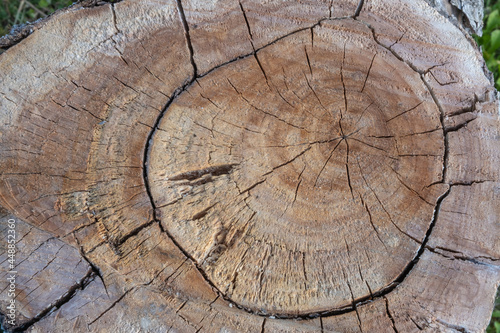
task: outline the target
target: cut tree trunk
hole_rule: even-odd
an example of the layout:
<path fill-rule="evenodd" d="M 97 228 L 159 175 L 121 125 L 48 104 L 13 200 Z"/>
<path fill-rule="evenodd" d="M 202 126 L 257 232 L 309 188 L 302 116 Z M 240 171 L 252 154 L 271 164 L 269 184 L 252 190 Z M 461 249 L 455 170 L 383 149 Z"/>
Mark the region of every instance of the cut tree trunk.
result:
<path fill-rule="evenodd" d="M 500 277 L 500 137 L 499 104 L 480 53 L 469 35 L 422 0 L 273 1 L 126 0 L 113 4 L 76 5 L 32 26 L 30 35 L 0 55 L 0 203 L 1 229 L 0 309 L 4 328 L 12 331 L 59 332 L 481 332 L 487 327 Z M 14 268 L 9 266 L 7 232 L 14 227 L 17 238 Z M 15 274 L 15 321 L 10 315 L 9 276 Z"/>

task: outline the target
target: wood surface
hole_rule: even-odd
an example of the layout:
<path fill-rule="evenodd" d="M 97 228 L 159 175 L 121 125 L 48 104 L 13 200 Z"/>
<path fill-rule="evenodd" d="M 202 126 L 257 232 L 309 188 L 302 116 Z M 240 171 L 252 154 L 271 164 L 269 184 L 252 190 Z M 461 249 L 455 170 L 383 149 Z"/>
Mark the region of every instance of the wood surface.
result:
<path fill-rule="evenodd" d="M 2 235 L 6 234 L 8 219 L 17 220 L 17 325 L 3 327 L 11 331 L 54 332 L 482 332 L 488 324 L 500 278 L 500 136 L 499 103 L 480 53 L 471 37 L 422 0 L 312 1 L 267 1 L 126 0 L 113 4 L 75 5 L 36 25 L 32 34 L 0 55 L 0 213 Z M 0 313 L 7 313 L 7 243 L 0 240 Z"/>

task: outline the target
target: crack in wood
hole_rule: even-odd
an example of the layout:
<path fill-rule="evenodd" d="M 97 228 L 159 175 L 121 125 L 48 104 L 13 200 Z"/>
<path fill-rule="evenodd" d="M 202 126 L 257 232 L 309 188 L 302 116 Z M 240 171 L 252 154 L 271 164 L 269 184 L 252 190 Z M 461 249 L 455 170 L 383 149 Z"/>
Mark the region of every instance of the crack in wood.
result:
<path fill-rule="evenodd" d="M 389 167 L 396 175 L 396 177 L 403 186 L 410 191 L 420 198 L 421 200 L 431 206 L 434 206 L 434 204 L 433 204 L 428 201 L 417 191 L 404 182 L 402 178 L 403 178 L 395 169 L 390 166 Z"/>
<path fill-rule="evenodd" d="M 363 83 L 362 90 L 361 88 L 360 93 L 362 93 L 364 91 L 366 84 L 367 81 L 373 65 L 375 58 L 377 54 L 376 52 L 373 56 L 367 72 L 367 74 Z"/>
<path fill-rule="evenodd" d="M 440 82 L 436 77 L 432 71 L 429 71 L 429 73 L 440 86 L 445 86 L 453 84 L 460 82 L 458 81 L 441 82 Z"/>
<path fill-rule="evenodd" d="M 329 112 L 328 111 L 322 103 L 318 96 L 316 92 L 312 87 L 305 73 L 303 73 L 304 77 L 309 88 L 313 93 L 313 94 L 319 103 L 322 108 L 327 112 Z M 312 76 L 312 73 L 311 74 Z"/>
<path fill-rule="evenodd" d="M 449 162 L 449 141 L 448 134 L 445 130 L 444 115 L 445 114 L 443 109 L 432 88 L 428 82 L 427 82 L 424 77 L 421 73 L 420 77 L 427 89 L 430 93 L 433 100 L 440 112 L 440 121 L 443 133 L 444 143 L 443 169 L 441 181 L 444 183 L 446 180 L 447 171 L 447 167 Z"/>
<path fill-rule="evenodd" d="M 273 85 L 274 89 L 281 99 L 287 104 L 294 109 L 295 109 L 295 106 L 288 101 L 277 88 L 274 84 L 273 82 Z M 307 112 L 312 115 L 309 111 L 305 111 Z"/>
<path fill-rule="evenodd" d="M 348 105 L 346 93 L 346 88 L 344 80 L 344 72 L 343 70 L 345 62 L 346 49 L 346 45 L 347 41 L 345 41 L 343 47 L 343 56 L 341 66 L 340 65 L 341 83 L 343 88 L 343 92 L 345 113 L 349 112 L 348 111 Z M 343 135 L 344 135 L 341 122 L 342 120 L 342 113 L 340 110 L 340 119 L 339 124 L 342 134 Z"/>
<path fill-rule="evenodd" d="M 360 197 L 362 204 L 366 211 L 368 215 L 370 223 L 377 236 L 377 237 L 382 244 L 386 250 L 388 252 L 389 252 L 387 247 L 386 245 L 381 238 L 379 232 L 377 228 L 373 222 L 372 215 L 370 210 L 367 204 L 363 199 L 362 195 L 359 193 L 358 193 Z"/>
<path fill-rule="evenodd" d="M 307 46 L 304 46 L 304 49 L 306 57 L 307 62 L 311 77 L 313 76 L 313 73 L 310 60 L 309 55 L 307 50 Z"/>
<path fill-rule="evenodd" d="M 214 176 L 218 176 L 230 174 L 236 164 L 225 164 L 209 166 L 201 169 L 192 170 L 184 172 L 179 173 L 168 177 L 167 180 L 173 181 L 182 180 L 187 180 L 191 181 L 202 177 L 206 175 Z"/>
<path fill-rule="evenodd" d="M 92 282 L 95 278 L 95 273 L 90 266 L 87 273 L 71 287 L 58 299 L 52 303 L 46 308 L 41 311 L 36 315 L 28 321 L 18 326 L 8 329 L 12 332 L 23 332 L 33 325 L 46 317 L 56 310 L 60 308 L 67 303 L 77 294 L 78 290 L 82 290 Z"/>
<path fill-rule="evenodd" d="M 266 83 L 271 90 L 272 90 L 271 85 L 270 87 L 269 79 L 264 69 L 256 52 L 253 55 L 258 65 L 258 66 L 262 73 L 265 79 Z"/>
<path fill-rule="evenodd" d="M 251 44 L 254 51 L 255 53 L 255 48 L 253 42 L 253 37 L 249 22 L 245 11 L 241 2 L 240 0 L 239 2 L 239 6 L 244 18 L 248 34 L 249 35 Z"/>
<path fill-rule="evenodd" d="M 298 158 L 302 156 L 308 151 L 311 149 L 311 146 L 309 146 L 301 152 L 289 160 L 280 164 L 279 165 L 272 168 L 273 169 L 269 171 L 262 175 L 262 176 L 266 176 L 270 174 L 276 170 L 291 163 L 292 163 Z"/>
<path fill-rule="evenodd" d="M 321 174 L 325 168 L 332 157 L 334 152 L 340 144 L 342 142 L 346 139 L 342 138 L 334 147 L 329 154 L 329 155 L 318 174 L 314 183 L 314 187 L 316 187 Z"/>
<path fill-rule="evenodd" d="M 262 322 L 261 329 L 260 333 L 265 333 L 265 326 L 267 318 L 264 318 Z"/>
<path fill-rule="evenodd" d="M 472 117 L 474 118 L 465 121 L 454 126 L 448 127 L 444 130 L 446 134 L 450 133 L 451 132 L 455 132 L 460 130 L 465 127 L 471 122 L 477 119 L 477 116 Z"/>
<path fill-rule="evenodd" d="M 465 333 L 471 333 L 468 329 L 462 326 L 451 324 L 441 319 L 437 319 L 437 322 L 441 324 L 458 332 Z"/>
<path fill-rule="evenodd" d="M 385 306 L 386 314 L 391 321 L 392 325 L 392 327 L 395 333 L 399 333 L 396 327 L 395 320 L 390 311 L 389 307 L 389 303 L 387 297 L 382 297 L 384 298 L 386 307 Z"/>
<path fill-rule="evenodd" d="M 89 327 L 92 325 L 104 315 L 108 312 L 122 300 L 128 293 L 136 288 L 135 286 L 127 290 L 115 301 L 106 309 L 100 314 L 86 325 Z"/>
<path fill-rule="evenodd" d="M 90 260 L 85 254 L 81 245 L 79 248 L 79 252 L 82 258 L 84 259 L 94 272 L 96 276 L 100 279 L 101 283 L 102 283 L 106 293 L 109 299 L 109 295 L 106 284 L 104 281 L 104 278 L 103 278 L 101 269 Z M 79 242 L 77 238 L 77 242 L 79 245 Z"/>
<path fill-rule="evenodd" d="M 387 151 L 381 148 L 371 144 L 365 142 L 356 138 L 352 138 L 352 140 L 356 141 L 365 145 L 372 148 L 383 152 L 388 153 Z M 388 155 L 387 157 L 389 157 Z"/>
<path fill-rule="evenodd" d="M 365 333 L 364 332 L 362 328 L 362 323 L 357 306 L 354 306 L 354 310 L 356 314 L 356 317 L 358 322 L 358 326 L 360 330 L 361 333 Z"/>
<path fill-rule="evenodd" d="M 440 127 L 430 130 L 428 130 L 420 132 L 411 133 L 401 136 L 402 137 L 407 137 L 417 135 L 421 135 L 430 133 L 438 131 L 443 129 Z"/>
<path fill-rule="evenodd" d="M 60 9 L 53 13 L 34 22 L 27 22 L 27 23 L 15 26 L 7 35 L 0 37 L 0 49 L 6 50 L 16 45 L 21 42 L 35 31 L 41 27 L 47 22 L 54 16 L 66 11 L 76 10 L 79 8 L 89 8 L 102 6 L 108 4 L 113 5 L 122 1 L 123 0 L 83 0 L 74 3 L 68 7 Z"/>
<path fill-rule="evenodd" d="M 423 105 L 423 101 L 419 103 L 415 106 L 409 109 L 402 112 L 403 113 L 398 114 L 387 120 L 386 121 L 387 123 L 407 113 L 414 110 L 420 106 L 422 103 Z"/>
<path fill-rule="evenodd" d="M 369 108 L 376 102 L 372 100 L 370 104 L 363 110 L 355 124 L 356 126 L 363 117 L 368 109 Z"/>
<path fill-rule="evenodd" d="M 353 17 L 354 19 L 358 17 L 362 9 L 364 4 L 364 0 L 360 0 L 356 9 Z"/>
<path fill-rule="evenodd" d="M 470 102 L 469 106 L 464 107 L 460 109 L 453 111 L 448 114 L 449 117 L 452 117 L 460 115 L 467 113 L 474 113 L 476 110 L 476 106 L 479 101 L 478 95 L 474 94 L 474 100 Z"/>
<path fill-rule="evenodd" d="M 433 247 L 426 245 L 426 249 L 433 253 L 437 254 L 448 259 L 457 260 L 463 261 L 482 266 L 492 267 L 490 268 L 498 269 L 498 264 L 495 264 L 496 261 L 500 261 L 500 258 L 494 258 L 486 256 L 470 257 L 459 251 L 439 246 Z M 488 262 L 480 261 L 479 259 L 487 260 L 493 262 L 493 264 Z"/>
<path fill-rule="evenodd" d="M 211 209 L 216 205 L 218 204 L 216 203 L 215 203 L 211 205 L 198 212 L 192 216 L 191 220 L 197 220 L 202 218 L 206 216 L 210 210 Z"/>

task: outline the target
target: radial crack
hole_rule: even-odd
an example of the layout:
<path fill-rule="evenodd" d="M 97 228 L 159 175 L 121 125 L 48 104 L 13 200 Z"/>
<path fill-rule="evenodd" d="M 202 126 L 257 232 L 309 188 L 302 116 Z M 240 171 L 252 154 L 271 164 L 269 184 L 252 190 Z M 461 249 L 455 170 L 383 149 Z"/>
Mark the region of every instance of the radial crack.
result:
<path fill-rule="evenodd" d="M 367 74 L 364 81 L 362 88 L 360 92 L 362 93 L 364 91 L 366 84 L 367 81 L 373 65 L 375 58 L 377 54 L 375 53 L 373 57 L 372 58 L 370 65 L 369 66 L 369 70 L 368 68 Z"/>
<path fill-rule="evenodd" d="M 419 197 L 421 200 L 430 205 L 433 206 L 433 204 L 428 201 L 419 193 L 408 185 L 403 181 L 401 176 L 395 169 L 390 166 L 388 167 L 395 173 L 397 178 L 402 185 L 410 191 Z"/>
<path fill-rule="evenodd" d="M 372 101 L 362 112 L 355 124 L 356 126 L 363 117 L 365 113 L 368 109 L 370 107 L 374 104 L 374 101 Z"/>
<path fill-rule="evenodd" d="M 184 180 L 194 180 L 208 174 L 212 176 L 218 176 L 228 174 L 230 174 L 236 164 L 225 164 L 210 166 L 200 169 L 192 170 L 176 174 L 166 178 L 171 181 Z"/>
<path fill-rule="evenodd" d="M 379 240 L 387 251 L 388 251 L 386 244 L 385 244 L 381 238 L 378 230 L 373 222 L 373 220 L 371 212 L 367 204 L 363 199 L 363 197 L 359 194 L 362 204 L 366 211 L 368 215 L 369 219 L 369 221 Z"/>
<path fill-rule="evenodd" d="M 117 304 L 131 291 L 135 289 L 135 287 L 133 287 L 127 290 L 115 301 L 106 309 L 93 320 L 87 324 L 90 326 L 96 322 L 98 320 L 105 314 L 108 312 Z"/>
<path fill-rule="evenodd" d="M 345 163 L 347 179 L 348 184 L 351 194 L 353 201 L 354 199 L 353 188 L 351 184 L 350 174 L 349 169 L 349 146 L 347 138 L 345 141 L 346 145 L 346 163 Z"/>
<path fill-rule="evenodd" d="M 372 145 L 361 140 L 354 138 L 351 139 L 354 140 L 367 146 L 378 150 L 383 152 L 388 153 L 387 151 L 381 148 L 374 145 Z"/>
<path fill-rule="evenodd" d="M 358 309 L 357 310 L 357 306 L 355 304 L 354 308 L 356 315 L 358 323 L 358 327 L 359 327 L 361 333 L 364 333 L 362 328 L 362 324 Z M 351 292 L 352 294 L 352 289 Z"/>
<path fill-rule="evenodd" d="M 83 250 L 83 248 L 80 244 L 77 238 L 75 237 L 79 246 L 79 250 L 80 254 L 82 257 L 92 269 L 96 275 L 100 280 L 103 285 L 104 288 L 107 296 L 108 296 L 109 299 L 109 295 L 106 284 L 105 284 L 101 269 L 91 261 L 88 258 L 85 254 Z"/>
<path fill-rule="evenodd" d="M 242 13 L 243 14 L 247 29 L 249 37 L 250 37 L 250 41 L 252 45 L 252 47 L 255 53 L 255 48 L 253 42 L 253 37 L 249 22 L 245 11 L 241 2 L 242 1 L 239 1 L 239 5 Z"/>
<path fill-rule="evenodd" d="M 299 188 L 302 181 L 302 179 L 300 179 L 297 184 L 295 190 L 294 197 L 292 203 L 292 207 L 295 202 L 297 198 Z"/>
<path fill-rule="evenodd" d="M 87 286 L 93 281 L 95 277 L 95 273 L 91 266 L 87 272 L 76 284 L 69 288 L 69 290 L 57 300 L 53 302 L 46 308 L 41 311 L 34 317 L 28 321 L 21 325 L 14 328 L 11 332 L 23 332 L 33 325 L 41 320 L 48 315 L 61 307 L 72 299 L 79 290 L 83 290 Z"/>
<path fill-rule="evenodd" d="M 304 49 L 306 57 L 307 62 L 311 77 L 313 76 L 312 68 L 311 65 L 309 56 L 307 50 L 307 46 L 305 46 Z"/>
<path fill-rule="evenodd" d="M 314 186 L 315 188 L 317 185 L 317 183 L 321 174 L 330 160 L 333 155 L 333 154 L 336 149 L 344 139 L 341 139 L 334 147 L 331 151 L 328 158 L 327 159 L 321 169 L 317 176 L 315 181 Z"/>
<path fill-rule="evenodd" d="M 287 124 L 289 126 L 302 130 L 307 130 L 303 127 L 298 126 L 288 122 L 286 120 L 282 119 L 275 115 L 271 113 L 261 109 L 252 104 L 248 99 L 243 96 L 243 95 L 229 79 L 227 79 L 227 80 L 232 87 L 246 103 L 250 106 L 255 110 L 272 117 L 283 123 Z"/>
<path fill-rule="evenodd" d="M 401 274 L 391 283 L 385 287 L 374 293 L 373 298 L 380 298 L 392 291 L 399 283 L 403 281 L 414 266 L 418 261 L 424 250 L 424 246 L 428 239 L 436 222 L 441 203 L 451 190 L 448 187 L 448 191 L 438 198 L 436 203 L 432 220 L 422 244 L 415 257 L 407 266 Z M 255 56 L 255 52 L 275 43 L 280 40 L 295 33 L 313 28 L 321 23 L 325 19 L 322 19 L 312 26 L 296 30 L 277 39 L 265 45 L 251 53 L 231 60 L 223 64 L 213 68 L 203 75 L 204 76 L 216 69 L 238 60 L 251 56 Z M 349 306 L 328 311 L 321 314 L 323 316 L 335 315 L 350 312 L 356 310 L 356 305 L 373 297 L 371 296 L 361 298 L 357 300 L 352 299 L 352 304 Z M 165 232 L 168 236 L 187 258 L 189 258 L 198 269 L 209 285 L 220 294 L 220 292 L 207 277 L 203 270 L 199 267 L 197 263 L 176 241 L 166 230 Z M 194 81 L 191 81 L 182 88 L 176 91 L 159 116 L 152 132 L 158 129 L 159 121 L 175 97 Z M 333 149 L 318 175 L 316 179 L 315 185 L 332 156 L 335 150 L 345 138 L 341 138 Z M 306 319 L 311 314 L 299 315 L 284 314 L 279 318 L 299 318 Z M 250 105 L 261 112 L 274 117 L 286 123 L 291 126 L 296 127 L 277 117 L 263 110 L 259 110 L 254 106 L 240 94 L 241 97 Z M 344 82 L 342 82 L 344 90 L 344 102 L 345 108 L 347 111 L 347 99 Z M 265 181 L 265 179 L 260 181 L 241 193 L 247 192 L 252 188 Z M 146 184 L 147 182 L 147 174 L 146 170 L 147 162 L 147 158 L 144 159 L 145 166 L 144 170 Z M 247 309 L 236 304 L 237 307 L 251 313 L 256 313 L 254 311 Z M 343 72 L 344 62 L 343 60 L 341 71 L 341 80 L 344 81 Z M 229 301 L 232 300 L 222 294 L 221 297 Z M 151 201 L 154 208 L 150 190 L 148 189 Z M 372 32 L 375 39 L 375 33 L 372 28 Z M 345 43 L 344 45 L 344 59 L 345 57 Z M 150 135 L 147 142 L 151 139 L 152 135 Z M 364 1 L 360 1 L 361 6 Z M 401 56 L 396 58 L 401 60 Z M 150 147 L 148 142 L 147 147 Z M 148 153 L 145 153 L 146 158 Z M 233 86 L 236 91 L 238 90 Z M 317 143 L 323 143 L 318 141 Z M 446 163 L 444 168 L 446 169 Z"/>
<path fill-rule="evenodd" d="M 423 103 L 423 101 L 419 103 L 415 106 L 409 109 L 402 112 L 403 113 L 398 114 L 387 120 L 386 121 L 387 123 L 407 113 L 414 110 L 418 107 Z"/>
<path fill-rule="evenodd" d="M 287 165 L 293 162 L 298 158 L 303 155 L 309 150 L 311 149 L 311 146 L 308 147 L 298 154 L 291 159 L 279 165 L 272 168 L 273 169 L 269 171 L 262 175 L 262 176 L 266 176 L 270 174 L 276 170 L 277 169 Z"/>
<path fill-rule="evenodd" d="M 198 75 L 198 71 L 197 66 L 194 60 L 194 51 L 190 35 L 190 31 L 189 27 L 182 4 L 181 0 L 176 0 L 178 10 L 182 23 L 184 30 L 184 32 L 190 56 L 190 61 L 193 68 L 193 76 L 195 79 Z"/>
<path fill-rule="evenodd" d="M 329 112 L 328 111 L 322 103 L 314 89 L 312 87 L 305 73 L 303 73 L 304 77 L 309 88 L 313 93 L 315 97 L 318 101 L 321 107 L 327 112 Z"/>
<path fill-rule="evenodd" d="M 457 125 L 445 128 L 444 132 L 445 132 L 446 135 L 451 132 L 455 132 L 465 127 L 471 122 L 477 119 L 477 116 L 472 117 L 474 118 L 464 121 L 464 122 Z"/>
<path fill-rule="evenodd" d="M 341 81 L 343 89 L 344 103 L 345 111 L 347 114 L 348 106 L 348 105 L 346 93 L 346 89 L 344 79 L 344 65 L 345 61 L 346 45 L 347 42 L 344 42 L 343 51 L 343 57 L 342 62 L 340 67 Z"/>

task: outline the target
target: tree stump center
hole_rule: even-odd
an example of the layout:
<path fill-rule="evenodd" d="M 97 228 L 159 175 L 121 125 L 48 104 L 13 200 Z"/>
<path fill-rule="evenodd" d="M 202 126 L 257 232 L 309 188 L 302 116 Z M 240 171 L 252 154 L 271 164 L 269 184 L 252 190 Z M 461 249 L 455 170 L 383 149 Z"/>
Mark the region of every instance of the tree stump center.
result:
<path fill-rule="evenodd" d="M 295 33 L 259 50 L 253 55 L 233 61 L 212 71 L 195 81 L 173 101 L 162 117 L 151 144 L 148 173 L 149 185 L 164 228 L 184 251 L 193 258 L 204 275 L 224 296 L 242 307 L 261 314 L 298 315 L 340 309 L 387 287 L 401 274 L 416 255 L 432 220 L 436 200 L 444 191 L 436 185 L 442 180 L 444 147 L 440 113 L 418 74 L 373 39 L 371 31 L 362 24 L 351 20 L 325 22 L 313 29 Z"/>

